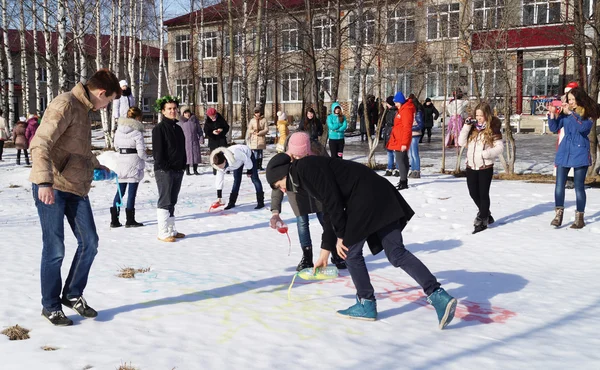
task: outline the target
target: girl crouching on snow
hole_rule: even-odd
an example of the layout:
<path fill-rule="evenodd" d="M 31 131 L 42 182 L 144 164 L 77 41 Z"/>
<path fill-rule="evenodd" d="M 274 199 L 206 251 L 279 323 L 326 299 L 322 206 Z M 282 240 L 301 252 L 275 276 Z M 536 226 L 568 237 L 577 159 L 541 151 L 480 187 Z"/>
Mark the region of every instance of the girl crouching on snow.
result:
<path fill-rule="evenodd" d="M 495 158 L 502 154 L 503 146 L 501 131 L 501 121 L 493 115 L 488 103 L 480 103 L 475 110 L 475 119 L 467 119 L 459 135 L 458 142 L 461 147 L 467 146 L 467 159 L 466 164 L 467 184 L 470 196 L 478 208 L 478 214 L 474 221 L 474 234 L 487 229 L 487 225 L 494 222 L 490 212 L 490 201 L 489 192 L 493 175 L 493 166 Z"/>

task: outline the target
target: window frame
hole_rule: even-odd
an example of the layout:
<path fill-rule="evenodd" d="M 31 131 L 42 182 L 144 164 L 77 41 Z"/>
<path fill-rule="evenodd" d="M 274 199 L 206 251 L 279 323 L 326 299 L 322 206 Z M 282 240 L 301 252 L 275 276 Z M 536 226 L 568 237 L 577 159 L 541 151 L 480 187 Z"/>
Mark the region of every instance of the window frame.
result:
<path fill-rule="evenodd" d="M 175 35 L 175 62 L 186 62 L 191 60 L 191 51 L 190 47 L 191 42 L 191 38 L 189 34 L 184 34 L 180 35 Z"/>
<path fill-rule="evenodd" d="M 388 19 L 388 31 L 386 38 L 388 44 L 393 44 L 414 42 L 416 40 L 415 35 L 415 8 L 396 8 L 393 13 Z M 398 38 L 399 26 L 403 22 L 403 28 L 404 32 L 403 39 Z M 412 37 L 409 37 L 409 29 L 412 30 Z M 393 33 L 390 31 L 392 26 L 395 28 Z M 410 22 L 413 25 L 409 25 Z M 405 14 L 398 14 L 403 13 Z"/>
<path fill-rule="evenodd" d="M 288 72 L 282 74 L 281 79 L 281 90 L 280 94 L 282 103 L 298 103 L 302 101 L 302 73 L 296 72 Z M 293 95 L 294 89 L 294 84 L 296 84 L 296 93 L 295 100 Z M 287 87 L 288 97 L 285 96 L 286 90 L 286 81 L 288 80 Z"/>
<path fill-rule="evenodd" d="M 473 7 L 472 15 L 473 23 L 473 29 L 478 31 L 483 30 L 496 29 L 500 27 L 503 19 L 505 6 L 506 6 L 506 0 L 473 0 Z M 490 16 L 493 18 L 493 25 L 488 25 Z M 477 27 L 477 20 L 482 20 L 481 27 Z M 477 7 L 478 3 L 482 4 L 482 7 Z M 489 14 L 493 12 L 493 16 Z M 493 4 L 489 3 L 493 2 Z"/>
<path fill-rule="evenodd" d="M 460 15 L 460 3 L 447 3 L 449 4 L 431 5 L 427 7 L 427 35 L 426 40 L 431 41 L 445 39 L 455 39 L 459 37 Z M 435 18 L 436 36 L 431 38 L 430 31 L 430 22 L 433 22 L 432 18 Z M 442 35 L 442 29 L 444 25 L 444 21 L 443 18 L 446 18 L 447 31 L 446 35 Z M 453 19 L 455 23 L 453 28 Z M 430 12 L 433 8 L 434 12 Z"/>
<path fill-rule="evenodd" d="M 561 22 L 562 13 L 562 0 L 521 0 L 522 9 L 521 16 L 522 20 L 521 24 L 525 26 L 540 25 L 555 24 Z M 533 11 L 531 23 L 527 21 L 525 13 L 527 8 L 533 8 Z M 540 11 L 543 8 L 546 16 L 545 21 L 541 21 L 538 19 L 540 16 Z M 558 8 L 554 11 L 555 18 L 551 22 L 550 18 L 551 14 L 551 10 L 553 6 Z"/>

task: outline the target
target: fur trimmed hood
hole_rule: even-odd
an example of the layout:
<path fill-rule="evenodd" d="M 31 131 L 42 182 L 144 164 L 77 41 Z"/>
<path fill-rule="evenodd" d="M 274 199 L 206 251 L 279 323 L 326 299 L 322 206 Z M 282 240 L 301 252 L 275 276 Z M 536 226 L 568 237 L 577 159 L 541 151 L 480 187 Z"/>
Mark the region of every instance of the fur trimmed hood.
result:
<path fill-rule="evenodd" d="M 235 159 L 234 155 L 228 148 L 224 147 L 219 147 L 212 151 L 210 155 L 209 162 L 211 165 L 215 170 L 221 171 L 224 170 L 218 167 L 218 166 L 214 164 L 214 159 L 215 155 L 219 153 L 223 153 L 229 165 L 230 166 L 234 164 L 235 163 Z"/>
<path fill-rule="evenodd" d="M 144 132 L 144 127 L 143 123 L 135 119 L 131 118 L 121 117 L 122 118 L 118 118 L 118 126 L 125 126 L 130 128 L 133 130 Z"/>

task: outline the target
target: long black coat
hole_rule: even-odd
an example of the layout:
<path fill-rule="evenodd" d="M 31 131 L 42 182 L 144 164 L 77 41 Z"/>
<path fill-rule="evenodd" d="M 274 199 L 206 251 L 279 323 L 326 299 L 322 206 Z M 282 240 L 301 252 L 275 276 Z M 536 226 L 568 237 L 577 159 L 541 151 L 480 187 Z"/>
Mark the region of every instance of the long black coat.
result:
<path fill-rule="evenodd" d="M 177 120 L 172 120 L 165 117 L 152 131 L 152 139 L 154 163 L 154 170 L 175 171 L 180 171 L 186 168 L 186 156 L 185 137 L 182 128 L 177 124 Z"/>
<path fill-rule="evenodd" d="M 325 222 L 331 222 L 335 234 L 338 238 L 342 238 L 345 245 L 350 246 L 366 239 L 373 254 L 379 253 L 382 249 L 382 242 L 377 236 L 377 231 L 393 223 L 399 223 L 402 229 L 415 213 L 408 204 L 390 182 L 362 164 L 337 158 L 330 158 L 314 156 L 310 156 L 293 162 L 290 167 L 288 181 L 292 182 L 297 189 L 308 192 L 313 197 L 322 202 L 324 209 Z"/>
<path fill-rule="evenodd" d="M 382 130 L 382 134 L 384 141 L 384 147 L 387 147 L 387 144 L 391 136 L 392 131 L 394 124 L 394 119 L 397 113 L 397 108 L 394 106 L 386 110 L 384 119 L 382 125 L 383 125 Z"/>
<path fill-rule="evenodd" d="M 205 122 L 204 127 L 204 131 L 205 135 L 208 139 L 208 146 L 211 151 L 219 147 L 227 147 L 227 134 L 229 130 L 229 126 L 227 122 L 221 115 L 222 114 L 217 113 L 217 117 L 215 121 L 214 121 L 207 116 Z M 218 135 L 214 135 L 213 131 L 220 128 L 224 130 Z"/>
<path fill-rule="evenodd" d="M 423 127 L 426 128 L 432 128 L 433 126 L 434 120 L 436 120 L 439 116 L 439 112 L 432 103 L 428 105 L 426 104 L 423 105 Z"/>

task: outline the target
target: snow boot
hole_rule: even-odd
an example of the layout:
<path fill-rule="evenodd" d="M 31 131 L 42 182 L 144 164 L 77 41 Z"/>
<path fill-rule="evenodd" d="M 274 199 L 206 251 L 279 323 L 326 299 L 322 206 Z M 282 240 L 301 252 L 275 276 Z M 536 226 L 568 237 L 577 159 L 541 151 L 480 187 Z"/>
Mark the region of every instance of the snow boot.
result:
<path fill-rule="evenodd" d="M 570 226 L 570 228 L 575 229 L 580 229 L 584 227 L 585 226 L 584 217 L 584 212 L 580 212 L 576 211 L 575 215 L 575 219 L 574 223 Z"/>
<path fill-rule="evenodd" d="M 427 297 L 427 302 L 433 305 L 436 311 L 438 317 L 439 325 L 439 329 L 444 329 L 452 320 L 454 316 L 457 303 L 457 300 L 451 296 L 442 288 L 439 288 Z"/>
<path fill-rule="evenodd" d="M 193 174 L 196 175 L 200 175 L 200 173 L 198 171 L 198 164 L 194 164 L 193 167 L 193 172 L 194 170 Z"/>
<path fill-rule="evenodd" d="M 392 176 L 392 170 L 390 169 L 386 169 L 384 176 L 388 177 L 391 176 Z"/>
<path fill-rule="evenodd" d="M 313 260 L 312 246 L 308 246 L 306 247 L 302 247 L 303 255 L 303 256 L 301 260 L 297 266 L 296 271 L 300 271 L 306 268 L 313 268 L 314 266 L 312 259 Z"/>
<path fill-rule="evenodd" d="M 416 178 L 417 179 L 421 178 L 420 174 L 420 170 L 414 170 L 416 171 L 412 171 L 412 176 L 413 174 L 412 178 Z"/>
<path fill-rule="evenodd" d="M 158 208 L 157 211 L 158 238 L 158 240 L 166 242 L 174 242 L 176 241 L 175 237 L 171 236 L 169 231 L 168 222 L 169 214 L 170 216 L 169 210 Z"/>
<path fill-rule="evenodd" d="M 113 228 L 121 227 L 122 225 L 119 221 L 119 217 L 120 209 L 116 207 L 111 207 L 110 210 L 111 218 L 110 227 Z"/>
<path fill-rule="evenodd" d="M 479 217 L 478 216 L 475 220 L 474 225 L 474 231 L 471 233 L 475 234 L 478 233 L 487 229 L 488 224 L 488 220 L 487 218 L 483 219 Z"/>
<path fill-rule="evenodd" d="M 167 231 L 171 237 L 175 238 L 176 239 L 180 239 L 185 237 L 185 234 L 178 232 L 175 228 L 175 216 L 171 216 L 167 218 Z"/>
<path fill-rule="evenodd" d="M 256 194 L 257 202 L 257 206 L 253 209 L 259 209 L 264 208 L 264 192 L 257 192 Z"/>
<path fill-rule="evenodd" d="M 344 259 L 343 259 L 338 255 L 336 250 L 334 249 L 332 252 L 330 260 L 338 269 L 347 269 L 346 263 Z"/>
<path fill-rule="evenodd" d="M 238 197 L 238 193 L 231 193 L 229 199 L 229 201 L 226 207 L 223 208 L 226 210 L 236 207 L 236 202 Z"/>
<path fill-rule="evenodd" d="M 393 176 L 395 177 L 399 177 L 400 175 L 399 170 L 397 169 L 393 171 Z"/>
<path fill-rule="evenodd" d="M 397 186 L 395 187 L 399 190 L 409 189 L 408 188 L 408 180 L 400 180 Z"/>
<path fill-rule="evenodd" d="M 564 212 L 564 207 L 555 207 L 555 216 L 553 220 L 551 221 L 551 225 L 555 227 L 560 227 L 562 224 Z"/>
<path fill-rule="evenodd" d="M 141 223 L 138 223 L 135 219 L 135 209 L 126 209 L 126 222 L 125 226 L 126 228 L 133 227 L 138 227 L 145 226 Z"/>
<path fill-rule="evenodd" d="M 186 165 L 186 175 L 189 175 L 187 176 L 191 175 L 190 168 L 190 166 L 188 165 Z"/>
<path fill-rule="evenodd" d="M 495 220 L 490 213 L 488 217 L 488 226 L 494 223 L 495 221 Z M 480 218 L 480 212 L 478 212 L 476 217 L 473 222 L 475 227 L 477 223 L 478 218 Z"/>
<path fill-rule="evenodd" d="M 337 311 L 337 314 L 340 316 L 351 319 L 355 319 L 369 321 L 375 321 L 377 317 L 377 309 L 375 300 L 369 300 L 360 298 L 356 295 L 356 304 L 344 310 Z"/>

